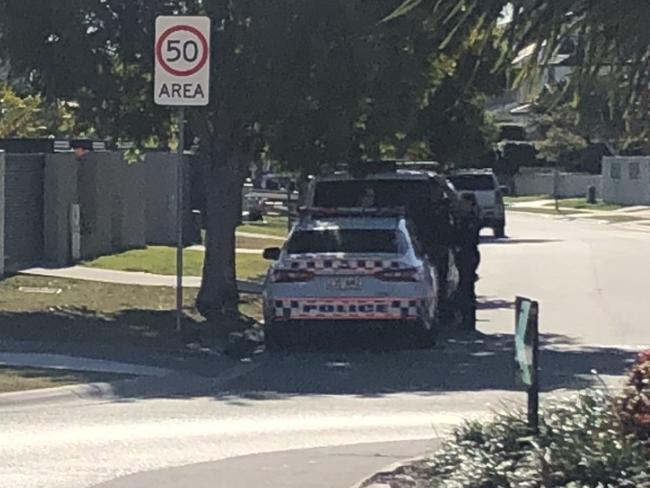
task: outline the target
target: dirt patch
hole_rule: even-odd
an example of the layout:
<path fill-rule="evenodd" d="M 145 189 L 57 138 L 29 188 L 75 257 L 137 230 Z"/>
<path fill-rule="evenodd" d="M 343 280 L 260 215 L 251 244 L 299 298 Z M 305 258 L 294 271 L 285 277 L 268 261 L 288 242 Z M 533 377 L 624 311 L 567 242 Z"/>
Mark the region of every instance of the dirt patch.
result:
<path fill-rule="evenodd" d="M 391 471 L 378 473 L 364 483 L 361 488 L 371 487 L 376 484 L 379 485 L 385 485 L 391 488 L 430 488 L 430 484 L 427 480 L 425 465 L 425 461 L 419 460 L 401 466 Z"/>

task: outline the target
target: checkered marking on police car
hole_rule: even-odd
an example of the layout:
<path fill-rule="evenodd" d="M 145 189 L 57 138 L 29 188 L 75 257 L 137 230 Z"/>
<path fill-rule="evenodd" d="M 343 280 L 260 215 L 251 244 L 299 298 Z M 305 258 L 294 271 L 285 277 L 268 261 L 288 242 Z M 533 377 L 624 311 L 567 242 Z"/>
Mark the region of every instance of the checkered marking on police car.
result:
<path fill-rule="evenodd" d="M 330 271 L 330 270 L 343 271 L 363 271 L 371 273 L 392 269 L 399 269 L 404 266 L 398 261 L 392 260 L 364 259 L 346 259 L 334 258 L 332 259 L 307 259 L 290 261 L 289 267 L 293 270 Z"/>
<path fill-rule="evenodd" d="M 423 312 L 426 308 L 426 301 L 422 299 L 378 299 L 374 298 L 366 299 L 310 299 L 301 298 L 297 299 L 275 299 L 274 304 L 274 315 L 276 319 L 283 320 L 300 319 L 304 320 L 333 319 L 376 319 L 380 320 L 401 319 L 416 319 L 422 316 Z"/>

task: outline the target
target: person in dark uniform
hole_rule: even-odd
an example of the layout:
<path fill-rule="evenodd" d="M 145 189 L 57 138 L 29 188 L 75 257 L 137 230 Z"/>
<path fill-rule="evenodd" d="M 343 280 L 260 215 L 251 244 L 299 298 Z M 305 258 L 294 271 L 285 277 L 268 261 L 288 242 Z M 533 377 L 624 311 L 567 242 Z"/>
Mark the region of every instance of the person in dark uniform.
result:
<path fill-rule="evenodd" d="M 464 194 L 458 202 L 457 216 L 458 220 L 455 253 L 459 274 L 459 283 L 457 295 L 457 302 L 462 315 L 461 327 L 466 330 L 476 330 L 476 297 L 475 284 L 477 280 L 477 270 L 480 263 L 479 238 L 480 232 L 480 224 L 479 211 L 475 196 L 471 194 Z"/>
<path fill-rule="evenodd" d="M 451 308 L 447 298 L 449 263 L 449 253 L 454 241 L 454 235 L 449 203 L 442 193 L 436 190 L 435 184 L 430 194 L 426 195 L 413 195 L 408 205 L 407 214 L 414 223 L 418 233 L 418 237 L 426 253 L 435 267 L 439 278 L 438 286 L 441 317 L 445 321 L 451 312 Z"/>

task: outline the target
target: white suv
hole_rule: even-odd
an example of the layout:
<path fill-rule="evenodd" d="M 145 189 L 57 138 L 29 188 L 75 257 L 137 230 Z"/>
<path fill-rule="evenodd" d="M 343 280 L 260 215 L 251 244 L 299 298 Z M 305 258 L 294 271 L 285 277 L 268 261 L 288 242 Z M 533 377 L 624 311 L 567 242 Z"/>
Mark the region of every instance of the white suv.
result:
<path fill-rule="evenodd" d="M 481 228 L 492 228 L 495 237 L 505 237 L 505 208 L 502 189 L 494 173 L 490 170 L 466 170 L 454 173 L 448 178 L 452 183 L 457 191 L 461 195 L 470 193 L 475 196 L 480 212 L 481 224 Z"/>

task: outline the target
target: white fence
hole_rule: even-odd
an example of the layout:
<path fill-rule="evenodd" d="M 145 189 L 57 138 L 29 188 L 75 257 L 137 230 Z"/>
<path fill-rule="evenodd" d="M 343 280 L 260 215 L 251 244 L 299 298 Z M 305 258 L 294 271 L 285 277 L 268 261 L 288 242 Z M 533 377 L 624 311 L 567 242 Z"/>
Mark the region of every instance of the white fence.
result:
<path fill-rule="evenodd" d="M 598 197 L 602 196 L 602 176 L 596 175 L 565 173 L 558 173 L 557 176 L 550 172 L 539 172 L 525 171 L 514 175 L 514 185 L 515 195 L 519 196 L 536 195 L 556 195 L 561 198 L 572 198 L 585 196 L 589 186 L 594 186 Z"/>

